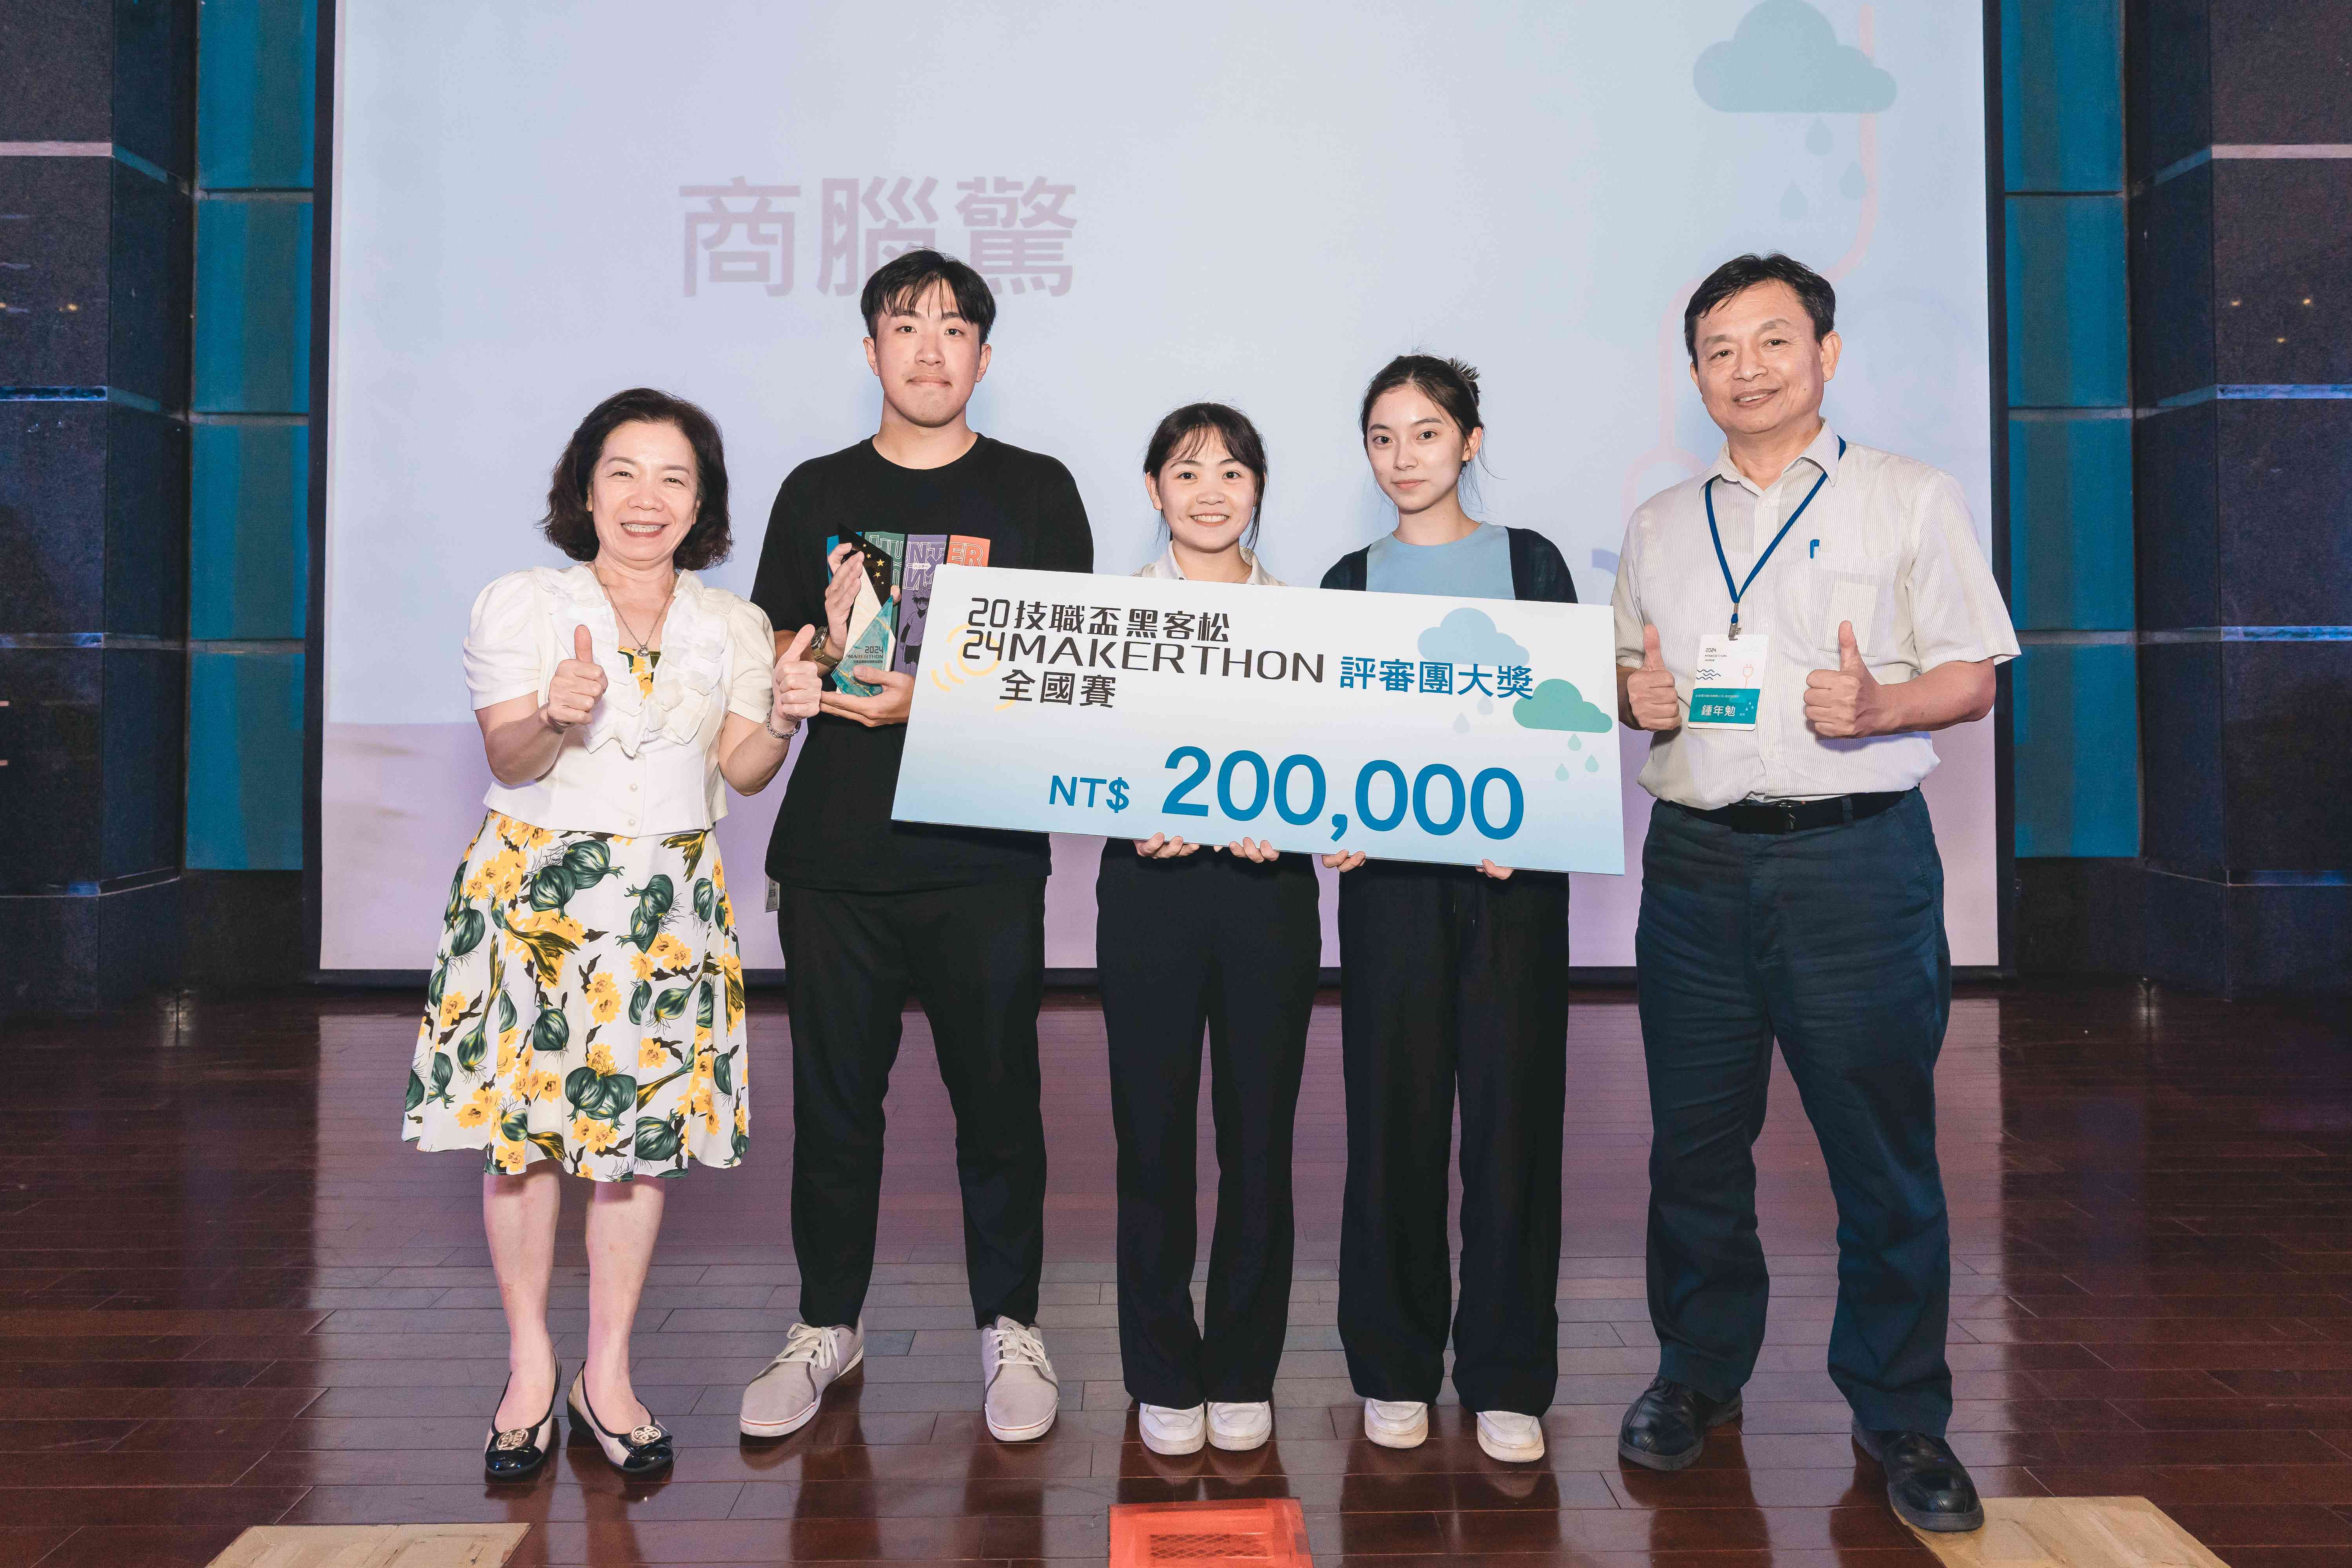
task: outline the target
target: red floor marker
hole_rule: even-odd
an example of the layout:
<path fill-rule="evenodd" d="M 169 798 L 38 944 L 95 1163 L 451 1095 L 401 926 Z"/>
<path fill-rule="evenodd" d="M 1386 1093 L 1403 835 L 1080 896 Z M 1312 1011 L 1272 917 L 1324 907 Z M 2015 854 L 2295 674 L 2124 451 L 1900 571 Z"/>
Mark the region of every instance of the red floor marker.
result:
<path fill-rule="evenodd" d="M 1109 1568 L 1151 1568 L 1157 1564 L 1181 1563 L 1196 1568 L 1312 1568 L 1300 1504 L 1292 1498 L 1244 1501 L 1120 1505 L 1111 1508 Z"/>

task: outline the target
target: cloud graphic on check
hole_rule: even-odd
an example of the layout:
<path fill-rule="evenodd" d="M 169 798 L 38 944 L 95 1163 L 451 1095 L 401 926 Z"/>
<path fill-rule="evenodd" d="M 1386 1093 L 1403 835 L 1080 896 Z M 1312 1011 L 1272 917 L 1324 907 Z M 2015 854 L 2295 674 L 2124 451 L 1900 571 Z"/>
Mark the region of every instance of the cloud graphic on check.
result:
<path fill-rule="evenodd" d="M 1532 695 L 1515 703 L 1513 716 L 1521 727 L 1577 732 L 1605 733 L 1611 730 L 1612 721 L 1596 706 L 1584 699 L 1573 684 L 1561 679 L 1547 679 L 1538 684 Z"/>
<path fill-rule="evenodd" d="M 1896 94 L 1895 79 L 1856 48 L 1838 44 L 1831 22 L 1804 0 L 1762 0 L 1738 23 L 1732 37 L 1703 50 L 1694 66 L 1694 84 L 1700 99 L 1721 111 L 1876 112 L 1889 108 Z"/>
<path fill-rule="evenodd" d="M 1486 613 L 1464 606 L 1448 613 L 1437 626 L 1423 631 L 1418 641 L 1419 656 L 1425 660 L 1460 665 L 1525 666 L 1531 662 L 1526 647 L 1498 629 Z"/>

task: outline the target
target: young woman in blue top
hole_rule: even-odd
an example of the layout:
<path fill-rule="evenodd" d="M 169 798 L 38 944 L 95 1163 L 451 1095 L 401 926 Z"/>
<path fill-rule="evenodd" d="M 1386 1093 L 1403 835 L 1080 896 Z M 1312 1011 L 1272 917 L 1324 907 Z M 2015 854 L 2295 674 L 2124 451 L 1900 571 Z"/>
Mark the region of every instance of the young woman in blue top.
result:
<path fill-rule="evenodd" d="M 1342 1031 L 1349 1155 L 1342 1224 L 1339 1327 L 1370 1440 L 1395 1448 L 1419 1446 L 1441 1384 L 1450 1321 L 1455 1388 L 1488 1456 L 1531 1462 L 1545 1452 L 1539 1420 L 1555 1393 L 1568 942 L 1568 879 L 1556 873 L 1368 860 L 1359 850 L 1324 857 L 1340 871 Z M 1559 551 L 1538 532 L 1477 522 L 1463 510 L 1458 487 L 1484 439 L 1475 371 L 1457 361 L 1402 355 L 1371 380 L 1359 415 L 1373 477 L 1398 510 L 1395 531 L 1335 563 L 1323 588 L 1574 603 L 1574 586 Z M 1449 1142 L 1457 1088 L 1462 1110 L 1463 1251 L 1458 1306 L 1454 1304 L 1447 1231 Z"/>
<path fill-rule="evenodd" d="M 1118 1318 L 1126 1388 L 1139 1402 L 1139 1432 L 1149 1448 L 1161 1454 L 1259 1447 L 1272 1435 L 1271 1389 L 1285 1341 L 1293 1251 L 1291 1139 L 1307 1032 L 1320 967 L 1319 886 L 1308 858 L 1250 839 L 1211 847 L 1157 834 L 1143 841 L 1109 840 L 1097 883 L 1097 971 L 1107 1027 L 1118 1155 Z M 1168 547 L 1137 576 L 1279 586 L 1244 542 L 1254 538 L 1266 476 L 1263 441 L 1246 416 L 1221 404 L 1193 404 L 1167 415 L 1150 440 L 1143 464 L 1147 495 L 1168 526 Z M 1190 1289 L 1196 1251 L 1196 1121 L 1204 1025 L 1209 1039 L 1219 1194 L 1209 1261 L 1205 1331 L 1195 1323 Z"/>

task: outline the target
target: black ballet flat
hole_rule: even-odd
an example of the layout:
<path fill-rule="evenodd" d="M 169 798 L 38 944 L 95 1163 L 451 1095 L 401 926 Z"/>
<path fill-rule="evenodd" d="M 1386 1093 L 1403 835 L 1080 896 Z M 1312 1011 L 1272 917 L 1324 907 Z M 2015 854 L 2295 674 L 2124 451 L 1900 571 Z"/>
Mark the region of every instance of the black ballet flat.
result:
<path fill-rule="evenodd" d="M 640 1477 L 667 1470 L 675 1463 L 671 1435 L 656 1422 L 649 1422 L 621 1435 L 604 1427 L 590 1407 L 584 1387 L 585 1367 L 572 1385 L 568 1398 L 575 1436 L 584 1429 L 614 1467 L 625 1476 Z"/>
<path fill-rule="evenodd" d="M 495 1483 L 520 1481 L 536 1473 L 553 1453 L 557 1421 L 557 1390 L 562 1387 L 560 1361 L 556 1367 L 548 1409 L 541 1421 L 530 1426 L 504 1430 L 492 1428 L 484 1451 L 485 1480 Z M 502 1385 L 500 1405 L 506 1394 Z"/>

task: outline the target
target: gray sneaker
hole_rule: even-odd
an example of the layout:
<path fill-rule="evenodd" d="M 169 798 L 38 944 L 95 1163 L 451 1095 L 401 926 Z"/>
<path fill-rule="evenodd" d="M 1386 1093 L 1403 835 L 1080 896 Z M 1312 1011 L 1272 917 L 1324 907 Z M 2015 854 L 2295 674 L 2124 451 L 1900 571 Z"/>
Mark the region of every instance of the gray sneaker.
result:
<path fill-rule="evenodd" d="M 859 1326 L 820 1328 L 796 1322 L 789 1331 L 784 1348 L 743 1391 L 739 1427 L 745 1436 L 766 1438 L 784 1436 L 806 1426 L 817 1415 L 825 1388 L 861 1363 L 863 1355 L 862 1322 Z"/>
<path fill-rule="evenodd" d="M 1058 1405 L 1058 1384 L 1037 1330 L 1001 1315 L 992 1326 L 981 1331 L 985 1421 L 992 1436 L 1003 1442 L 1029 1441 L 1043 1436 L 1054 1424 Z"/>

